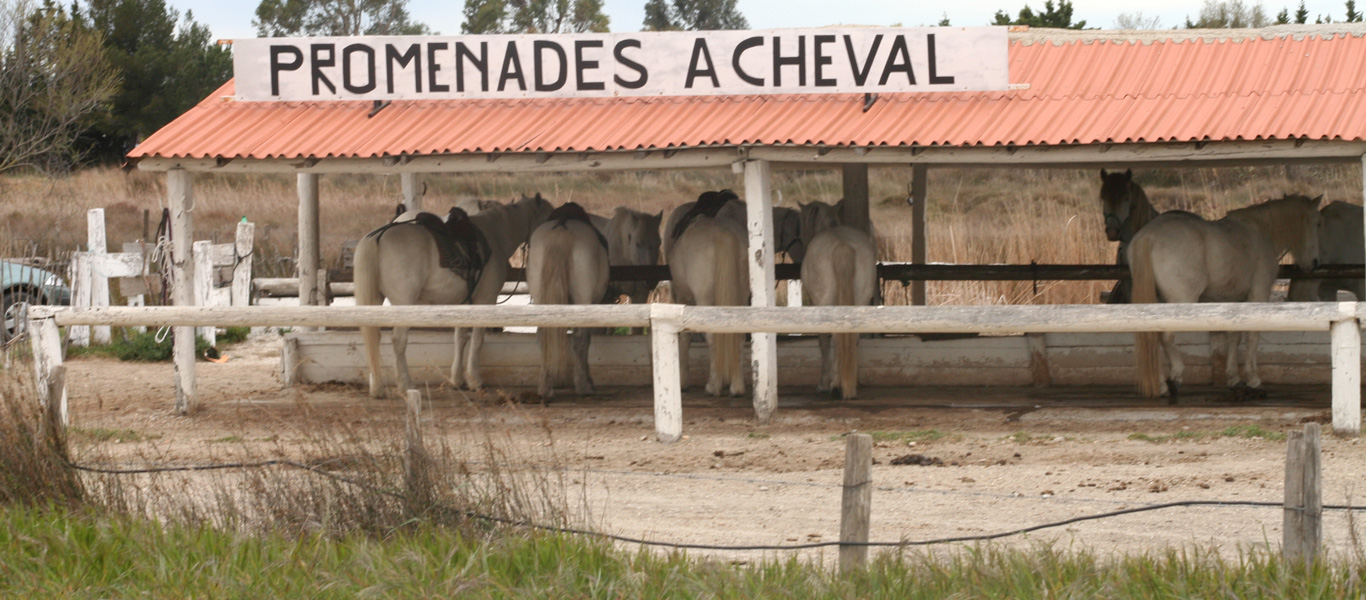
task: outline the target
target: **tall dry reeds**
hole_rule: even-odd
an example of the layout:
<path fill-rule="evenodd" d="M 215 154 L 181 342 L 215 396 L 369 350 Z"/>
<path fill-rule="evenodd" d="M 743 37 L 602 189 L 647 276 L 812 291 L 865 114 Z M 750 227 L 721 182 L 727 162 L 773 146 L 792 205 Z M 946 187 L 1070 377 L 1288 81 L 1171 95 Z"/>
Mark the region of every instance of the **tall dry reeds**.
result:
<path fill-rule="evenodd" d="M 948 263 L 1113 263 L 1116 247 L 1103 238 L 1098 198 L 1099 179 L 1097 170 L 971 169 L 931 168 L 927 206 L 929 261 Z M 161 174 L 90 168 L 59 179 L 15 175 L 0 178 L 0 195 L 7 199 L 0 225 L 0 238 L 49 256 L 85 245 L 85 210 L 105 207 L 111 248 L 143 237 L 143 211 L 148 211 L 152 235 L 165 202 L 164 180 Z M 601 215 L 620 205 L 651 212 L 667 211 L 709 189 L 743 189 L 743 178 L 724 170 L 601 173 L 427 175 L 426 208 L 439 213 L 464 198 L 509 199 L 539 192 L 557 204 L 572 200 Z M 1289 193 L 1325 194 L 1325 201 L 1361 202 L 1360 166 L 1347 165 L 1136 170 L 1136 178 L 1160 210 L 1181 209 L 1217 219 L 1229 210 Z M 254 272 L 262 276 L 293 276 L 297 212 L 295 177 L 283 175 L 197 175 L 194 181 L 196 238 L 228 240 L 242 216 L 257 223 Z M 329 268 L 337 267 L 343 242 L 357 239 L 388 219 L 402 192 L 398 176 L 327 175 L 320 180 L 322 252 Z M 1037 282 L 1010 282 L 931 282 L 927 287 L 932 304 L 1094 303 L 1110 282 Z M 909 167 L 870 167 L 870 202 L 884 261 L 910 261 Z M 775 170 L 775 202 L 786 207 L 813 200 L 834 201 L 841 197 L 841 175 L 837 169 Z M 909 295 L 892 282 L 885 289 L 888 303 L 906 303 Z"/>

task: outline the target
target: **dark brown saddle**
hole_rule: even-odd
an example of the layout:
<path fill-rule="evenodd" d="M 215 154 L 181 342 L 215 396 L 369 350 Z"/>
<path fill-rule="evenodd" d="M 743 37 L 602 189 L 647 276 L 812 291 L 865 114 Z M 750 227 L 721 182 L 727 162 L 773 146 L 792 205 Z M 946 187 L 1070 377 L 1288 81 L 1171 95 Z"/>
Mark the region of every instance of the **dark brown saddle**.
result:
<path fill-rule="evenodd" d="M 491 247 L 486 237 L 471 221 L 465 211 L 457 207 L 452 207 L 445 221 L 433 213 L 419 212 L 412 221 L 392 222 L 368 234 L 379 239 L 391 228 L 408 225 L 422 227 L 431 235 L 437 246 L 440 266 L 451 271 L 467 283 L 467 295 L 462 304 L 469 302 L 486 266 L 491 258 Z"/>
<path fill-rule="evenodd" d="M 555 222 L 557 228 L 564 228 L 567 221 L 579 221 L 589 226 L 591 230 L 595 233 L 598 240 L 605 250 L 609 249 L 608 242 L 601 232 L 594 226 L 586 210 L 576 203 L 572 202 L 568 202 L 555 209 L 547 216 L 546 222 Z"/>
<path fill-rule="evenodd" d="M 721 209 L 730 201 L 740 199 L 733 191 L 728 189 L 717 191 L 708 191 L 701 194 L 691 209 L 679 220 L 671 234 L 671 240 L 676 241 L 689 226 L 700 216 L 715 218 Z"/>

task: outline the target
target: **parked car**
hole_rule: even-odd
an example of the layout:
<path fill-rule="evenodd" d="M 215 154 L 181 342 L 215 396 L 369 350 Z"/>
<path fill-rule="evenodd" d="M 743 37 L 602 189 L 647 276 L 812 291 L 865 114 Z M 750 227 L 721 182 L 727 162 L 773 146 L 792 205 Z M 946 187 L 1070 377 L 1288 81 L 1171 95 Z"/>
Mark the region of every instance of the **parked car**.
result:
<path fill-rule="evenodd" d="M 30 305 L 69 305 L 71 300 L 71 290 L 61 276 L 48 270 L 15 262 L 0 260 L 0 309 L 3 313 L 3 326 L 0 330 L 0 343 L 6 343 L 22 332 L 26 326 L 27 310 Z"/>

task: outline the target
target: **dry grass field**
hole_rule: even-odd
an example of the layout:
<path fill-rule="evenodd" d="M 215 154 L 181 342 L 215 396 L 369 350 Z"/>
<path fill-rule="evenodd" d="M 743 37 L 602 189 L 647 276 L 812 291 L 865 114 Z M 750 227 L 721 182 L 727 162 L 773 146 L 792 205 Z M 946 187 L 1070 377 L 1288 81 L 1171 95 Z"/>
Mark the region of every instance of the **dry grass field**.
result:
<path fill-rule="evenodd" d="M 1095 170 L 963 169 L 931 169 L 928 213 L 929 261 L 951 263 L 1112 263 L 1116 247 L 1104 239 L 1098 200 L 1099 177 Z M 105 207 L 111 248 L 144 236 L 144 211 L 151 211 L 150 230 L 154 233 L 165 198 L 163 175 L 96 167 L 61 178 L 15 175 L 0 178 L 0 249 L 9 254 L 63 255 L 85 243 L 85 210 Z M 618 204 L 649 211 L 668 210 L 708 189 L 743 188 L 742 176 L 723 171 L 640 172 L 515 175 L 428 175 L 427 209 L 439 212 L 461 199 L 473 197 L 504 200 L 538 192 L 556 203 L 572 200 L 604 215 Z M 1361 174 L 1358 165 L 1136 171 L 1136 177 L 1160 209 L 1183 209 L 1214 218 L 1232 209 L 1291 192 L 1325 195 L 1325 201 L 1361 202 Z M 229 239 L 236 221 L 245 216 L 257 224 L 256 273 L 262 276 L 292 276 L 296 236 L 297 200 L 294 177 L 222 175 L 195 177 L 195 226 L 197 239 Z M 401 195 L 398 176 L 324 176 L 321 183 L 323 257 L 335 268 L 343 241 L 357 238 L 385 221 Z M 1038 282 L 1037 294 L 1033 282 L 931 282 L 928 287 L 931 304 L 1094 303 L 1109 282 Z M 909 167 L 875 167 L 870 170 L 872 208 L 884 261 L 910 261 Z M 775 172 L 776 203 L 788 206 L 812 200 L 835 201 L 841 196 L 839 170 L 780 170 Z M 886 285 L 887 303 L 906 303 L 909 294 L 894 282 Z"/>

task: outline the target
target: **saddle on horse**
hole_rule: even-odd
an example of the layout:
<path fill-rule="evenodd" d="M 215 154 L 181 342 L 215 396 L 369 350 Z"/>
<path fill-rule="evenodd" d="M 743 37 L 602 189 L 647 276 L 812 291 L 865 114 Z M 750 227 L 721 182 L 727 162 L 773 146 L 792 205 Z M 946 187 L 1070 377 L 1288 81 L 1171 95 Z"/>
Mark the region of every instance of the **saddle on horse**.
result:
<path fill-rule="evenodd" d="M 407 225 L 421 226 L 431 235 L 437 246 L 440 266 L 451 271 L 466 282 L 468 291 L 464 303 L 468 303 L 491 256 L 492 250 L 485 236 L 470 220 L 466 212 L 458 207 L 452 207 L 445 222 L 433 213 L 419 212 L 412 221 L 391 222 L 368 235 L 379 237 L 390 228 Z"/>
<path fill-rule="evenodd" d="M 670 235 L 671 239 L 676 241 L 698 216 L 706 216 L 710 218 L 715 218 L 721 209 L 729 202 L 740 198 L 731 190 L 724 189 L 719 191 L 708 191 L 701 194 L 693 206 L 679 221 Z"/>
<path fill-rule="evenodd" d="M 589 226 L 596 235 L 598 240 L 605 250 L 609 249 L 608 242 L 601 232 L 593 225 L 586 210 L 574 202 L 568 202 L 555 209 L 547 216 L 546 222 L 555 222 L 557 228 L 564 228 L 566 222 L 573 220 L 581 221 Z"/>

